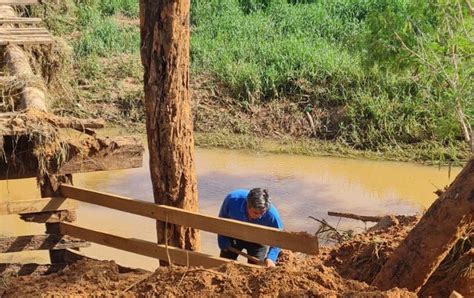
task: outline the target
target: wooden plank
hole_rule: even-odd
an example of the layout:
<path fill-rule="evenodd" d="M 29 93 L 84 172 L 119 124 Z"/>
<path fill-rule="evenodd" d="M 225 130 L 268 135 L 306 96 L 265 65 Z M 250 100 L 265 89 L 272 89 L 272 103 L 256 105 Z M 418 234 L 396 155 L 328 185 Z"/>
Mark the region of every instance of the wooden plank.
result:
<path fill-rule="evenodd" d="M 3 40 L 8 40 L 36 38 L 46 38 L 44 37 L 52 38 L 48 31 L 37 30 L 39 31 L 27 32 L 23 31 L 15 32 L 10 32 L 6 33 L 0 31 L 0 39 Z"/>
<path fill-rule="evenodd" d="M 63 198 L 44 198 L 42 199 L 31 200 L 13 201 L 5 202 L 0 204 L 0 215 L 18 214 L 51 211 L 63 210 L 67 210 L 76 209 L 77 203 L 72 200 Z"/>
<path fill-rule="evenodd" d="M 162 205 L 158 205 L 151 203 L 85 189 L 62 184 L 60 188 L 63 196 L 98 205 L 163 221 L 219 234 L 239 239 L 305 253 L 310 254 L 318 254 L 318 238 L 306 233 L 296 233 L 281 231 L 277 229 L 248 223 L 235 220 L 227 219 L 196 213 L 178 208 Z"/>
<path fill-rule="evenodd" d="M 15 39 L 0 39 L 0 45 L 6 45 L 10 44 L 19 45 L 26 45 L 45 44 L 50 44 L 54 42 L 51 38 L 41 37 L 37 37 L 39 38 L 35 38 Z"/>
<path fill-rule="evenodd" d="M 4 5 L 19 6 L 30 5 L 34 5 L 38 4 L 38 0 L 0 0 L 0 5 Z"/>
<path fill-rule="evenodd" d="M 51 36 L 48 31 L 39 30 L 37 31 L 28 32 L 22 31 L 14 32 L 16 31 L 8 32 L 1 32 L 0 30 L 0 39 L 5 40 L 23 39 L 30 38 L 42 38 L 47 37 L 51 38 Z"/>
<path fill-rule="evenodd" d="M 125 238 L 96 231 L 80 227 L 75 225 L 63 223 L 59 223 L 61 233 L 99 244 L 142 255 L 162 260 L 171 261 L 171 263 L 186 266 L 201 266 L 207 268 L 219 267 L 220 266 L 234 261 L 204 254 L 185 250 L 169 246 L 161 245 L 155 243 L 133 238 Z M 243 266 L 258 267 L 258 266 L 247 264 L 242 264 Z"/>
<path fill-rule="evenodd" d="M 34 24 L 39 23 L 43 20 L 41 18 L 37 18 L 19 17 L 7 17 L 5 18 L 0 18 L 0 24 Z"/>
<path fill-rule="evenodd" d="M 11 35 L 13 36 L 22 34 L 27 35 L 31 34 L 31 35 L 40 33 L 49 34 L 49 32 L 46 28 L 42 27 L 36 27 L 18 28 L 14 28 L 0 27 L 0 35 L 3 36 L 7 35 Z"/>
<path fill-rule="evenodd" d="M 0 238 L 0 253 L 6 253 L 23 251 L 40 250 L 60 250 L 68 248 L 77 248 L 86 247 L 90 246 L 90 243 L 83 240 L 67 236 L 55 234 L 48 235 L 34 235 Z"/>
<path fill-rule="evenodd" d="M 51 36 L 47 34 L 27 35 L 8 36 L 0 34 L 0 42 L 5 43 L 5 42 L 16 41 L 36 41 L 41 40 L 39 41 L 45 40 L 49 42 L 53 42 Z"/>
<path fill-rule="evenodd" d="M 0 32 L 4 33 L 13 32 L 29 32 L 42 31 L 46 31 L 48 30 L 44 27 L 0 27 Z M 20 19 L 30 19 L 28 18 L 20 18 L 14 17 L 12 18 L 6 18 L 9 19 L 13 19 L 11 20 Z M 0 21 L 1 20 L 5 18 L 0 17 Z"/>

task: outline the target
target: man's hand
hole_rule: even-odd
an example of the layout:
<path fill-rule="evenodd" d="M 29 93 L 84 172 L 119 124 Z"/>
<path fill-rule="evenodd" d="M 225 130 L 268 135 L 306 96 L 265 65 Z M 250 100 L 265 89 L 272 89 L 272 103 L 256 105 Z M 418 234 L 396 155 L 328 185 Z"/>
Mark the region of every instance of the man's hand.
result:
<path fill-rule="evenodd" d="M 268 268 L 274 267 L 276 266 L 274 262 L 271 260 L 267 258 L 265 260 L 265 267 Z"/>

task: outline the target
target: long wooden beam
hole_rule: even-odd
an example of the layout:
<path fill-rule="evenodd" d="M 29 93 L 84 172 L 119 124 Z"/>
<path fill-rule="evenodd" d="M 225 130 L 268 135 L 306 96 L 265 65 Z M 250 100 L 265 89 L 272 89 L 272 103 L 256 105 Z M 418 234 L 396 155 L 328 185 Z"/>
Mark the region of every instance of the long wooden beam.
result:
<path fill-rule="evenodd" d="M 76 248 L 87 247 L 91 244 L 83 240 L 67 236 L 53 234 L 50 235 L 38 235 L 20 236 L 14 237 L 0 238 L 0 253 L 4 253 L 24 251 L 39 250 L 56 250 L 70 248 Z"/>
<path fill-rule="evenodd" d="M 4 23 L 11 24 L 32 24 L 39 23 L 42 21 L 41 18 L 37 18 L 21 17 L 3 17 L 5 18 L 0 18 L 0 24 L 6 24 Z"/>
<path fill-rule="evenodd" d="M 38 4 L 38 0 L 0 0 L 0 5 L 9 5 L 13 6 L 20 5 L 20 6 L 27 5 L 33 5 Z"/>
<path fill-rule="evenodd" d="M 196 213 L 178 208 L 141 201 L 119 196 L 89 190 L 68 185 L 62 184 L 60 189 L 63 196 L 98 205 L 171 223 L 194 228 L 227 236 L 243 240 L 267 245 L 280 247 L 286 249 L 311 254 L 318 254 L 318 237 L 304 233 L 297 233 L 282 231 L 274 228 L 228 219 Z"/>
<path fill-rule="evenodd" d="M 138 239 L 121 237 L 80 227 L 75 225 L 63 223 L 59 223 L 60 231 L 62 234 L 71 236 L 99 244 L 138 254 L 167 261 L 171 261 L 171 263 L 186 266 L 201 266 L 207 268 L 219 267 L 220 266 L 234 261 L 222 258 L 212 256 L 196 252 L 189 251 L 173 247 L 158 244 Z M 247 264 L 241 264 L 245 266 L 258 267 L 258 266 Z"/>
<path fill-rule="evenodd" d="M 38 4 L 38 0 L 0 0 L 0 5 L 8 5 L 15 6 L 20 5 L 18 6 L 29 5 L 33 5 Z"/>
<path fill-rule="evenodd" d="M 32 45 L 45 44 L 49 44 L 53 43 L 53 39 L 49 36 L 25 36 L 23 37 L 6 37 L 4 38 L 0 37 L 0 45 L 4 46 L 9 45 Z"/>
<path fill-rule="evenodd" d="M 76 209 L 77 203 L 70 199 L 60 198 L 43 198 L 44 199 L 14 201 L 11 201 L 0 203 L 0 215 L 20 214 L 50 211 L 65 210 L 71 210 Z"/>

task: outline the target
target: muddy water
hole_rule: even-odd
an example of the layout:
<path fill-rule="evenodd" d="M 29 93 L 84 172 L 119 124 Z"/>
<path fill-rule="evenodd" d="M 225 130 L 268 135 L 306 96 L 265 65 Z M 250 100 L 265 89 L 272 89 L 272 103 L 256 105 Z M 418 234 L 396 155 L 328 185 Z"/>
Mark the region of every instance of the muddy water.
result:
<path fill-rule="evenodd" d="M 275 204 L 279 210 L 287 230 L 315 232 L 317 228 L 316 222 L 308 217 L 325 218 L 332 224 L 344 229 L 364 230 L 364 223 L 352 220 L 327 217 L 327 211 L 349 212 L 363 215 L 408 214 L 421 213 L 435 199 L 434 190 L 445 186 L 456 176 L 460 168 L 451 169 L 450 178 L 448 168 L 431 167 L 401 163 L 344 159 L 334 158 L 246 153 L 237 151 L 198 149 L 196 159 L 199 185 L 200 211 L 207 214 L 217 214 L 221 203 L 227 192 L 236 188 L 268 187 Z M 143 239 L 151 241 L 155 240 L 154 220 L 149 219 L 84 203 L 79 205 L 77 225 L 126 237 Z M 151 202 L 153 200 L 148 168 L 146 159 L 145 166 L 139 169 L 114 171 L 74 175 L 75 185 L 130 197 Z M 102 259 L 113 259 L 122 264 L 151 270 L 156 267 L 156 260 L 94 244 L 91 248 L 81 249 L 85 254 Z M 33 179 L 16 181 L 0 182 L 0 202 L 10 199 L 18 200 L 40 198 Z M 44 225 L 23 223 L 15 216 L 1 216 L 0 235 L 10 236 L 44 233 Z M 20 254 L 5 254 L 0 257 L 0 262 L 29 262 L 48 263 L 48 257 L 46 252 L 24 252 Z M 202 233 L 202 252 L 213 254 L 218 253 L 214 234 Z"/>

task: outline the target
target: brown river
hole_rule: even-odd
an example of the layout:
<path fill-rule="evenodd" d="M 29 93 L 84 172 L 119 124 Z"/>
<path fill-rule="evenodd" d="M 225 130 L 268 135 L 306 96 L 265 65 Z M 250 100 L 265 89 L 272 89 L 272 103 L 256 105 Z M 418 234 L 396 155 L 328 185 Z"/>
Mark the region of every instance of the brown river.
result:
<path fill-rule="evenodd" d="M 347 219 L 341 219 L 327 216 L 328 211 L 348 212 L 363 215 L 408 214 L 422 213 L 436 198 L 433 191 L 450 183 L 459 172 L 461 168 L 433 167 L 403 163 L 289 155 L 278 155 L 214 149 L 196 149 L 196 160 L 198 181 L 200 212 L 207 214 L 216 215 L 227 192 L 237 188 L 266 187 L 269 191 L 273 202 L 279 211 L 284 223 L 286 230 L 314 233 L 318 227 L 317 222 L 307 216 L 325 219 L 331 224 L 342 229 L 351 229 L 358 233 L 365 228 L 363 222 Z M 77 220 L 75 224 L 88 228 L 121 236 L 152 241 L 156 240 L 154 220 L 80 202 L 77 212 Z M 145 158 L 144 167 L 136 169 L 101 172 L 74 175 L 74 185 L 152 202 L 153 198 L 147 158 Z M 101 259 L 112 259 L 123 265 L 153 270 L 157 265 L 157 260 L 99 245 L 93 244 L 90 248 L 80 249 L 84 254 Z M 23 200 L 40 198 L 35 179 L 0 181 L 0 202 L 11 200 Z M 44 225 L 40 224 L 22 222 L 16 215 L 0 216 L 0 236 L 32 235 L 44 233 Z M 48 263 L 49 259 L 47 252 L 23 252 L 0 255 L 0 262 L 25 262 Z M 210 254 L 218 254 L 216 235 L 202 232 L 202 252 Z"/>

